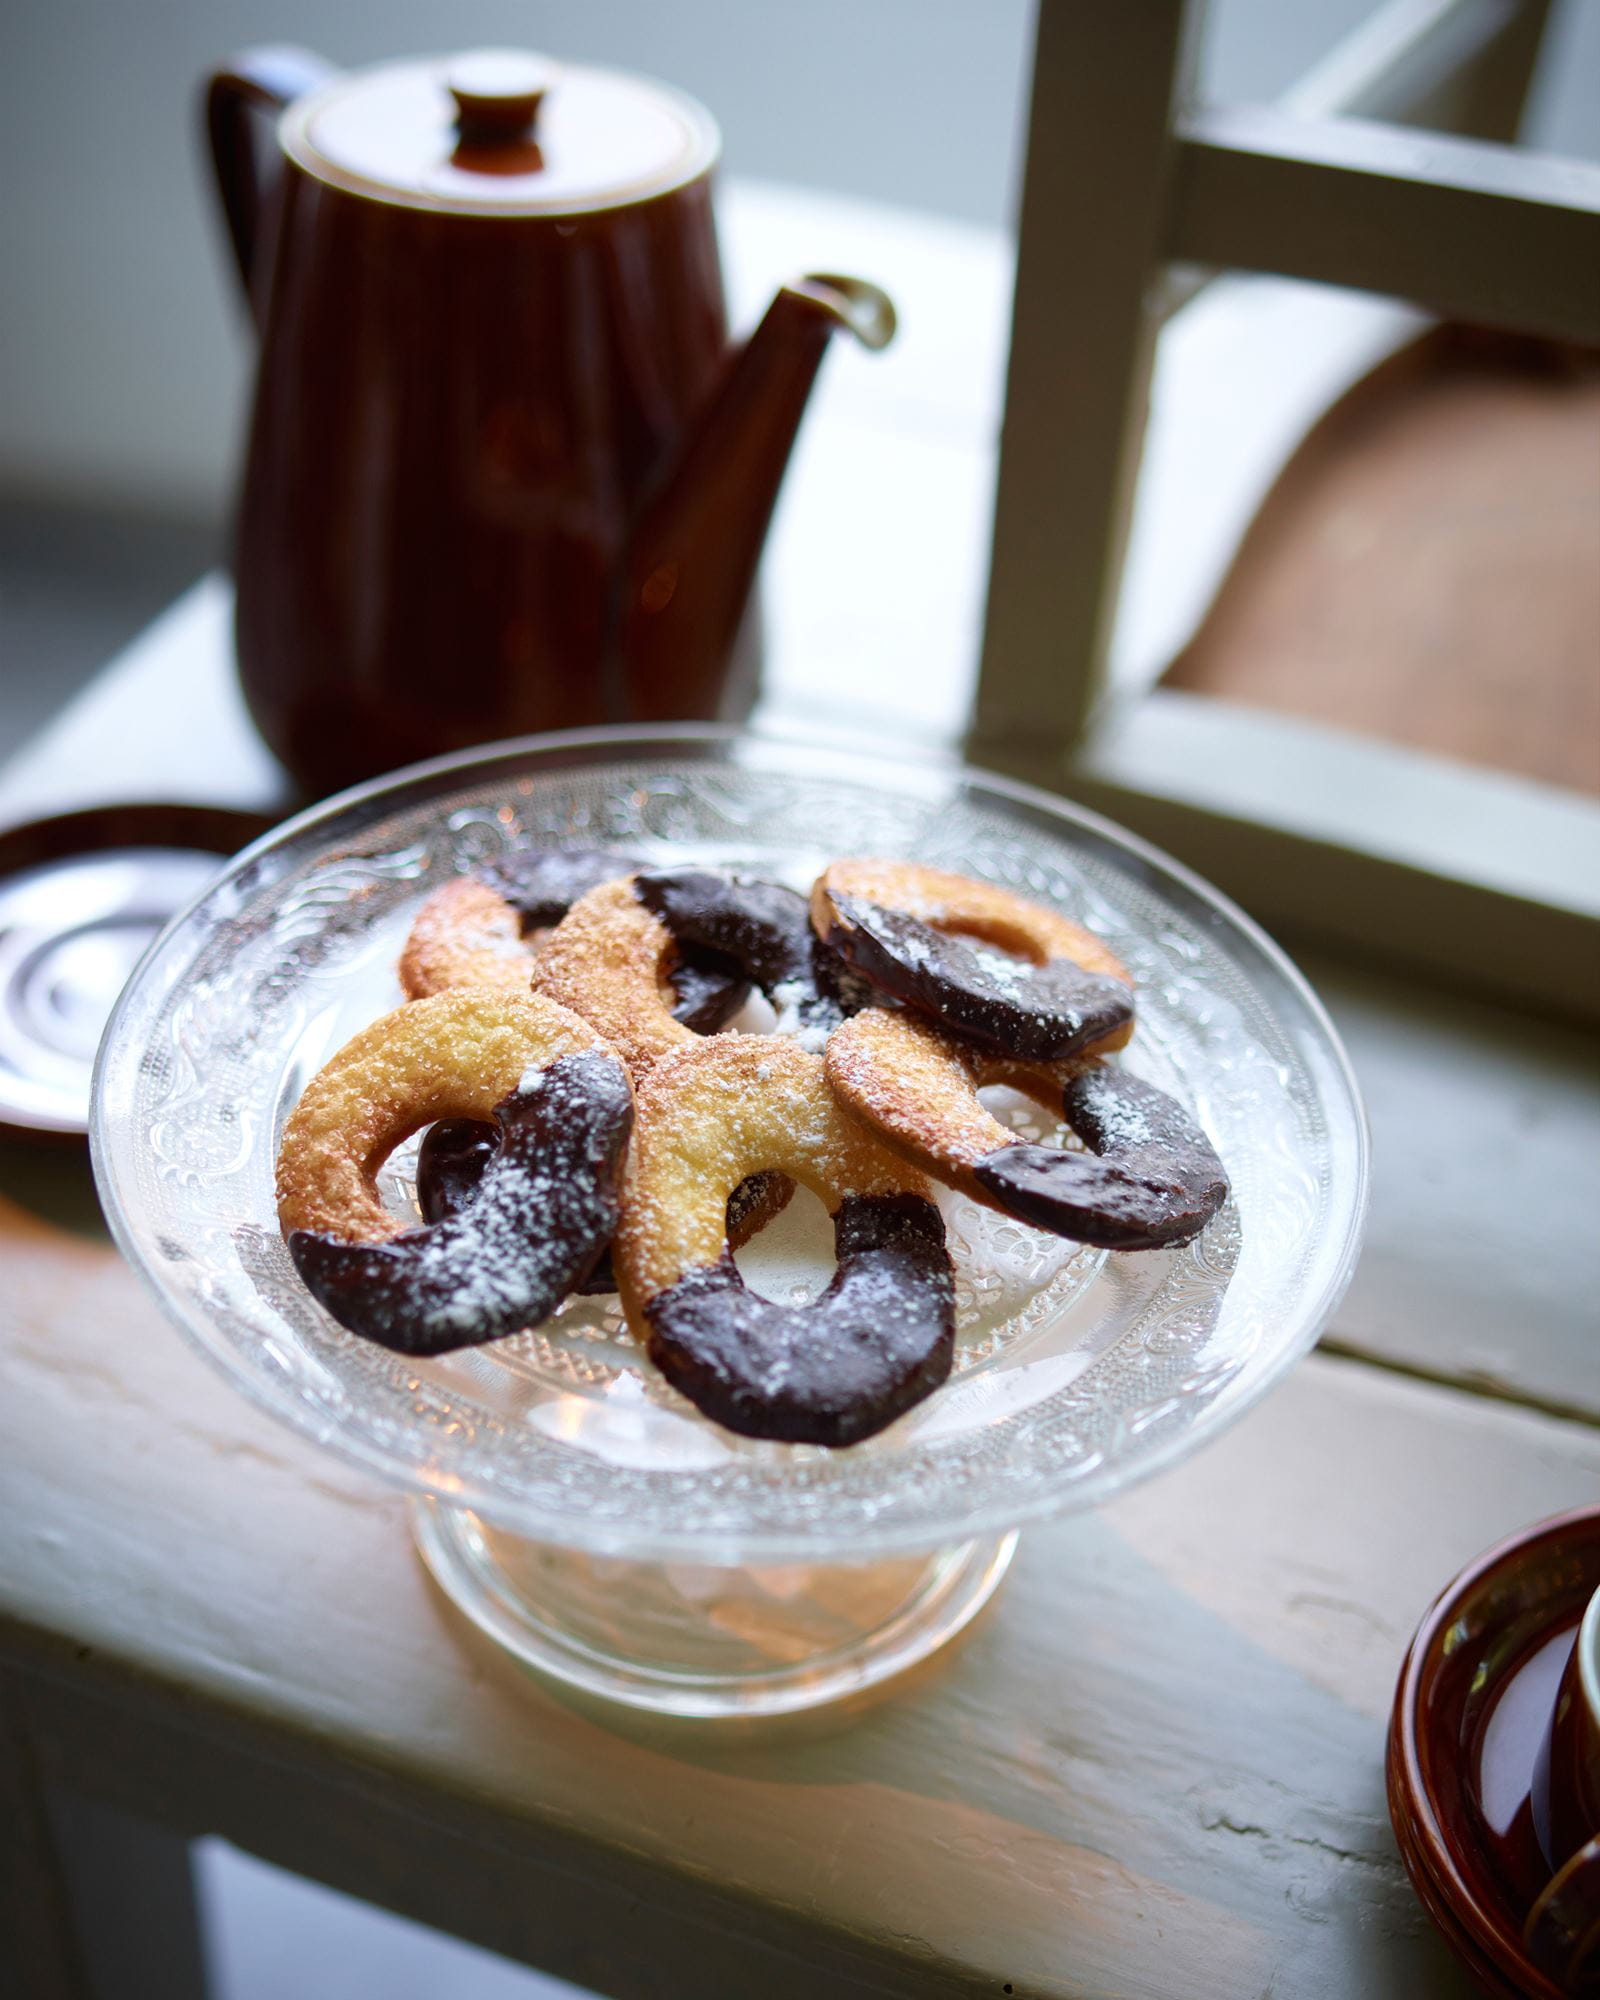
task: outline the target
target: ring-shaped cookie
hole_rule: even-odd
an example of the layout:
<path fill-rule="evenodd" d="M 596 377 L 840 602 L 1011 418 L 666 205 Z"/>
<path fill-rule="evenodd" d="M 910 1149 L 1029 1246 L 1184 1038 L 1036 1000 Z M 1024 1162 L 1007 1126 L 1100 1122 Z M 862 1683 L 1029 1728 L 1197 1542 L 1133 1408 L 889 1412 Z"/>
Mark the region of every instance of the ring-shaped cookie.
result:
<path fill-rule="evenodd" d="M 829 1082 L 841 1103 L 902 1156 L 978 1201 L 1053 1233 L 1110 1249 L 1144 1249 L 1180 1244 L 1197 1235 L 1225 1201 L 1229 1182 L 1216 1152 L 1192 1115 L 1172 1097 L 1144 1079 L 1092 1059 L 1035 1065 L 993 1054 L 901 1012 L 873 1008 L 854 1017 L 831 1039 L 824 1059 Z M 1083 1153 L 1023 1142 L 984 1107 L 977 1093 L 987 1084 L 1009 1084 L 1062 1118 L 1090 1149 Z"/>
<path fill-rule="evenodd" d="M 858 859 L 835 862 L 819 877 L 812 894 L 812 919 L 818 935 L 877 992 L 913 1008 L 951 1030 L 1003 1053 L 1040 1061 L 1123 1047 L 1133 1031 L 1131 977 L 1102 941 L 1058 913 L 989 883 L 911 863 Z"/>
<path fill-rule="evenodd" d="M 667 1054 L 701 1040 L 669 1007 L 671 970 L 685 951 L 698 951 L 763 991 L 781 1013 L 791 1017 L 801 1044 L 816 1050 L 847 1010 L 849 1001 L 830 980 L 831 957 L 811 933 L 806 900 L 790 889 L 717 870 L 650 871 L 602 885 L 580 899 L 545 940 L 533 968 L 533 987 L 585 1016 L 620 1050 L 636 1080 Z"/>
<path fill-rule="evenodd" d="M 942 1223 L 924 1176 L 897 1160 L 842 1111 L 828 1088 L 821 1058 L 780 1037 L 725 1036 L 668 1055 L 642 1080 L 614 1259 L 630 1324 L 663 1374 L 707 1416 L 744 1436 L 841 1446 L 882 1429 L 946 1379 L 953 1355 L 955 1287 Z M 730 1253 L 723 1220 L 728 1196 L 750 1174 L 775 1168 L 814 1190 L 833 1215 L 838 1269 L 822 1296 L 802 1307 L 769 1301 L 747 1289 Z"/>
<path fill-rule="evenodd" d="M 278 1212 L 296 1268 L 312 1293 L 345 1326 L 400 1352 L 433 1355 L 539 1323 L 592 1268 L 617 1224 L 623 1155 L 632 1121 L 631 1090 L 622 1063 L 588 1024 L 550 1001 L 477 986 L 437 994 L 396 1009 L 347 1042 L 311 1081 L 286 1123 L 277 1168 Z M 501 1140 L 472 1205 L 450 1221 L 410 1229 L 384 1207 L 374 1177 L 388 1154 L 409 1135 L 441 1118 L 493 1119 Z"/>
<path fill-rule="evenodd" d="M 616 850 L 592 848 L 531 848 L 510 851 L 467 875 L 448 881 L 428 897 L 414 918 L 397 967 L 403 992 L 412 1000 L 459 986 L 481 984 L 524 995 L 530 990 L 531 961 L 551 927 L 559 923 L 574 903 L 599 884 L 625 876 L 638 866 L 638 858 Z M 726 1024 L 748 996 L 748 982 L 690 950 L 679 954 L 669 970 L 670 1013 L 694 1032 L 710 1033 Z"/>

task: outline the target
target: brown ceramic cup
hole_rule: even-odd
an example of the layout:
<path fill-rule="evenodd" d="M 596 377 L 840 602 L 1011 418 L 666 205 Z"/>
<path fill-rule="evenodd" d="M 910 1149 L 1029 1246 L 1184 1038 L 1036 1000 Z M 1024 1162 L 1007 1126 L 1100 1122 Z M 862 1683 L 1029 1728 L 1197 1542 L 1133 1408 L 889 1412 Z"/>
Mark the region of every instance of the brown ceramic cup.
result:
<path fill-rule="evenodd" d="M 1573 1991 L 1525 1943 L 1524 1924 L 1551 1874 L 1530 1826 L 1515 1857 L 1490 1838 L 1475 1796 L 1474 1745 L 1506 1678 L 1533 1650 L 1576 1623 L 1600 1586 L 1600 1507 L 1589 1507 L 1541 1523 L 1486 1552 L 1452 1581 L 1424 1617 L 1401 1666 L 1386 1752 L 1388 1802 L 1401 1857 L 1428 1915 L 1485 1991 L 1514 2000 L 1562 2000 Z M 1564 1895 L 1542 1921 L 1573 1935 L 1570 1900 Z M 1583 1934 L 1578 1933 L 1562 1967 L 1572 1964 Z"/>
<path fill-rule="evenodd" d="M 1535 1770 L 1532 1797 L 1535 1825 L 1553 1870 L 1560 1870 L 1585 1843 L 1600 1835 L 1600 1594 L 1598 1590 L 1589 1602 L 1560 1682 L 1549 1731 Z"/>
<path fill-rule="evenodd" d="M 1557 1982 L 1562 1994 L 1578 1997 L 1600 1995 L 1600 1837 L 1589 1841 L 1573 1854 L 1537 1899 L 1524 1922 L 1523 1939 L 1530 1961 Z"/>

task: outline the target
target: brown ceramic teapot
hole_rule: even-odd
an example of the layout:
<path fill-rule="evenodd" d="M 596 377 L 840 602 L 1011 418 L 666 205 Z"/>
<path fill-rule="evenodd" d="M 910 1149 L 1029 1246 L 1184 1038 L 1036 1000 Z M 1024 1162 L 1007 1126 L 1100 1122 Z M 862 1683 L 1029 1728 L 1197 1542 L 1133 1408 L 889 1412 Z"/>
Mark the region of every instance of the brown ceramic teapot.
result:
<path fill-rule="evenodd" d="M 318 793 L 406 762 L 502 736 L 604 722 L 737 717 L 753 699 L 756 649 L 749 588 L 797 425 L 829 335 L 841 325 L 875 348 L 893 335 L 893 308 L 877 288 L 849 278 L 807 277 L 780 291 L 748 344 L 730 351 L 709 191 L 719 133 L 698 104 L 647 80 L 499 51 L 336 73 L 302 50 L 253 50 L 208 80 L 207 126 L 222 202 L 262 348 L 236 540 L 237 648 L 245 698 L 266 740 L 303 785 Z M 264 148 L 260 111 L 277 113 L 275 151 Z"/>

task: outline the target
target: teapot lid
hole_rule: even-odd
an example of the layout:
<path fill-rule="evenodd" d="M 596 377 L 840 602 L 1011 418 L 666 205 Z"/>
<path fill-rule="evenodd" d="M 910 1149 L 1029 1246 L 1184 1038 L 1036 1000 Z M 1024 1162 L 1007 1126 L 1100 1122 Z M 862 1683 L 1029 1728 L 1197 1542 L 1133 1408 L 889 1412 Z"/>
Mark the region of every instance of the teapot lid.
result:
<path fill-rule="evenodd" d="M 525 50 L 491 49 L 384 65 L 341 75 L 289 106 L 279 130 L 284 149 L 307 173 L 370 198 L 451 212 L 562 215 L 632 204 L 675 189 L 707 171 L 721 148 L 714 119 L 692 99 L 651 80 L 602 69 L 554 64 Z"/>

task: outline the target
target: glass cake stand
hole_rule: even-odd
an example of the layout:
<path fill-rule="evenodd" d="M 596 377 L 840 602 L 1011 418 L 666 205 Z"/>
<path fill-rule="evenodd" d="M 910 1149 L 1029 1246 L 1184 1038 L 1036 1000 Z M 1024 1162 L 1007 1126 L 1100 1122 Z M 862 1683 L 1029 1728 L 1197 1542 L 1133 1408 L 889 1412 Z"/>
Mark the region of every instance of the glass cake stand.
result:
<path fill-rule="evenodd" d="M 696 727 L 544 737 L 418 767 L 315 807 L 249 848 L 157 939 L 124 992 L 100 1050 L 91 1123 L 95 1173 L 118 1242 L 178 1325 L 260 1406 L 411 1492 L 415 1536 L 434 1578 L 469 1618 L 524 1662 L 591 1693 L 682 1716 L 778 1713 L 856 1694 L 931 1653 L 975 1617 L 1006 1571 L 1019 1523 L 1097 1502 L 1191 1453 L 1258 1398 L 1311 1343 L 1350 1277 L 1365 1213 L 1367 1141 L 1356 1086 L 1328 1018 L 1295 969 L 1252 923 L 1184 869 L 1110 825 L 1046 795 L 943 762 L 922 765 Z M 1047 1236 L 953 1195 L 942 1197 L 958 1278 L 958 1353 L 950 1382 L 879 1436 L 843 1451 L 747 1440 L 714 1427 L 664 1384 L 630 1337 L 614 1298 L 571 1299 L 542 1327 L 433 1361 L 402 1359 L 339 1328 L 299 1284 L 275 1221 L 273 1166 L 283 1121 L 311 1075 L 348 1036 L 399 1001 L 394 961 L 417 904 L 453 872 L 525 843 L 617 844 L 657 862 L 728 862 L 802 886 L 840 854 L 897 855 L 995 880 L 1058 908 L 1103 936 L 1138 979 L 1139 1029 L 1123 1060 L 1193 1106 L 1229 1168 L 1233 1198 L 1197 1241 L 1174 1251 L 1108 1255 Z M 827 1280 L 831 1237 L 820 1203 L 804 1194 L 739 1256 L 748 1281 L 771 1296 L 803 1297 Z M 386 1199 L 413 1216 L 412 1141 L 382 1171 Z M 1022 1136 L 1050 1136 L 1036 1108 L 986 1092 Z"/>

